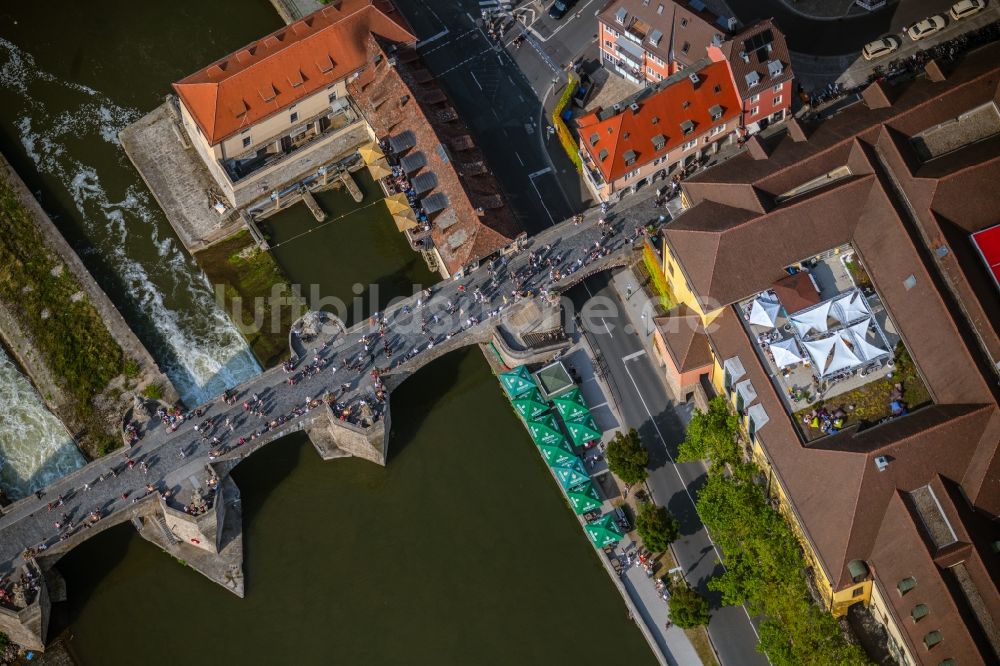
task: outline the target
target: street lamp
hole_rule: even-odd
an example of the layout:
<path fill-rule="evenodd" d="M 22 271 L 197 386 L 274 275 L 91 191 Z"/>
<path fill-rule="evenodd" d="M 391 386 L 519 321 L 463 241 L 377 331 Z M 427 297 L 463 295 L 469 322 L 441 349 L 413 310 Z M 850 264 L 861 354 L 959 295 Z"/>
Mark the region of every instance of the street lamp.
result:
<path fill-rule="evenodd" d="M 626 288 L 626 300 L 630 300 L 631 297 L 633 293 L 633 287 L 630 283 Z"/>
<path fill-rule="evenodd" d="M 641 313 L 641 317 L 644 323 L 645 336 L 648 337 L 650 333 L 649 332 L 648 322 L 646 313 Z"/>

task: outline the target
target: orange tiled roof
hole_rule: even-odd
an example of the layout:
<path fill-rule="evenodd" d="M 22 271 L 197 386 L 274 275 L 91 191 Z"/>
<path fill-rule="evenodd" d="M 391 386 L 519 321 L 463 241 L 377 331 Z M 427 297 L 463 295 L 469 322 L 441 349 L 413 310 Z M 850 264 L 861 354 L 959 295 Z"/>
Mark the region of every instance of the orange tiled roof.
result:
<path fill-rule="evenodd" d="M 414 42 L 415 38 L 404 18 L 388 0 L 340 0 L 233 53 L 176 83 L 173 87 L 210 144 L 214 145 L 282 109 L 349 75 L 365 64 L 365 45 L 368 35 L 373 33 L 395 42 Z"/>
<path fill-rule="evenodd" d="M 741 103 L 725 62 L 710 62 L 704 59 L 692 67 L 670 77 L 650 88 L 622 101 L 620 112 L 609 114 L 606 108 L 577 119 L 581 142 L 606 180 L 612 182 L 658 157 L 676 149 L 687 141 L 701 135 L 712 127 L 739 118 Z M 686 121 L 694 122 L 694 130 L 685 136 L 680 125 Z M 722 117 L 712 121 L 709 109 L 716 106 L 721 107 Z M 654 148 L 653 137 L 664 136 L 664 146 L 658 150 Z M 624 155 L 630 151 L 635 153 L 634 164 L 626 165 Z M 688 76 L 696 73 L 700 82 L 696 86 Z M 629 107 L 633 101 L 639 105 L 635 112 Z M 602 160 L 602 150 L 608 151 Z"/>

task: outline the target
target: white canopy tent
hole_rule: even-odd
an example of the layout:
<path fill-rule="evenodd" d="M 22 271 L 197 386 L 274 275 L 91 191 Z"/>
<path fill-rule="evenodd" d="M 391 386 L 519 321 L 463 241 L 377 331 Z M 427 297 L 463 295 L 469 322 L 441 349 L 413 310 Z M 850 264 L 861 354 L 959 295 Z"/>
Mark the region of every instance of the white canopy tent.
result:
<path fill-rule="evenodd" d="M 801 363 L 804 358 L 797 342 L 794 338 L 787 338 L 771 344 L 769 347 L 772 353 L 776 365 L 780 369 Z"/>
<path fill-rule="evenodd" d="M 800 336 L 805 337 L 812 329 L 819 333 L 823 333 L 828 330 L 827 323 L 832 303 L 831 301 L 825 301 L 811 309 L 800 312 L 790 317 L 790 321 L 794 325 Z"/>
<path fill-rule="evenodd" d="M 839 296 L 834 302 L 833 314 L 841 323 L 846 324 L 859 319 L 870 315 L 870 310 L 864 297 L 858 289 Z"/>
<path fill-rule="evenodd" d="M 781 309 L 781 305 L 775 295 L 768 293 L 763 293 L 754 300 L 749 317 L 749 323 L 769 328 L 774 328 L 779 313 Z"/>
<path fill-rule="evenodd" d="M 840 336 L 834 336 L 833 354 L 828 365 L 822 375 L 824 376 L 835 373 L 839 371 L 852 368 L 863 362 L 855 355 Z"/>
<path fill-rule="evenodd" d="M 851 326 L 847 330 L 850 334 L 850 341 L 854 346 L 854 351 L 857 356 L 863 360 L 872 360 L 888 353 L 886 349 L 867 341 L 867 336 L 872 319 L 867 318 Z M 846 335 L 842 332 L 842 336 L 847 340 Z"/>
<path fill-rule="evenodd" d="M 804 341 L 803 343 L 814 367 L 816 375 L 821 376 L 825 374 L 827 364 L 830 354 L 839 338 L 835 335 L 830 337 L 818 340 L 810 341 Z"/>

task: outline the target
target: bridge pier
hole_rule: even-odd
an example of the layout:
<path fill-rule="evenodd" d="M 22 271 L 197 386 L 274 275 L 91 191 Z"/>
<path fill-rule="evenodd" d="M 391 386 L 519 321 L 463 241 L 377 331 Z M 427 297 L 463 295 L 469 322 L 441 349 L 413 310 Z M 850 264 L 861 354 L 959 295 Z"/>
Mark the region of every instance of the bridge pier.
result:
<path fill-rule="evenodd" d="M 311 441 L 322 459 L 329 460 L 347 456 L 360 457 L 385 467 L 387 455 L 387 434 L 390 430 L 390 422 L 389 403 L 387 399 L 383 416 L 379 421 L 367 427 L 362 427 L 339 419 L 328 406 L 324 407 L 328 419 L 321 419 L 305 430 Z"/>

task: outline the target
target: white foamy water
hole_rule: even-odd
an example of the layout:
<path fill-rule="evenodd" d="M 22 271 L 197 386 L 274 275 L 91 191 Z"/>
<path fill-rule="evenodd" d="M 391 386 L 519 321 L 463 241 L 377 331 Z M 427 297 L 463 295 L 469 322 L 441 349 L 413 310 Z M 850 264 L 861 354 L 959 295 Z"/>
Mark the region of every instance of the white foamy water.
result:
<path fill-rule="evenodd" d="M 4 351 L 0 349 L 0 487 L 12 501 L 27 495 L 83 465 L 86 461 L 74 444 L 70 435 L 60 421 L 47 410 L 42 400 L 26 377 L 22 375 Z"/>
<path fill-rule="evenodd" d="M 0 37 L 0 88 L 15 99 L 16 131 L 27 154 L 40 173 L 56 181 L 73 201 L 74 217 L 82 221 L 91 252 L 97 252 L 116 273 L 136 310 L 145 314 L 163 339 L 161 345 L 150 344 L 151 350 L 188 405 L 197 405 L 219 394 L 225 387 L 245 382 L 261 370 L 245 342 L 224 311 L 216 304 L 213 292 L 200 268 L 179 246 L 160 210 L 141 183 L 116 139 L 119 131 L 142 115 L 137 110 L 122 107 L 92 88 L 59 79 L 37 67 L 33 56 Z"/>

